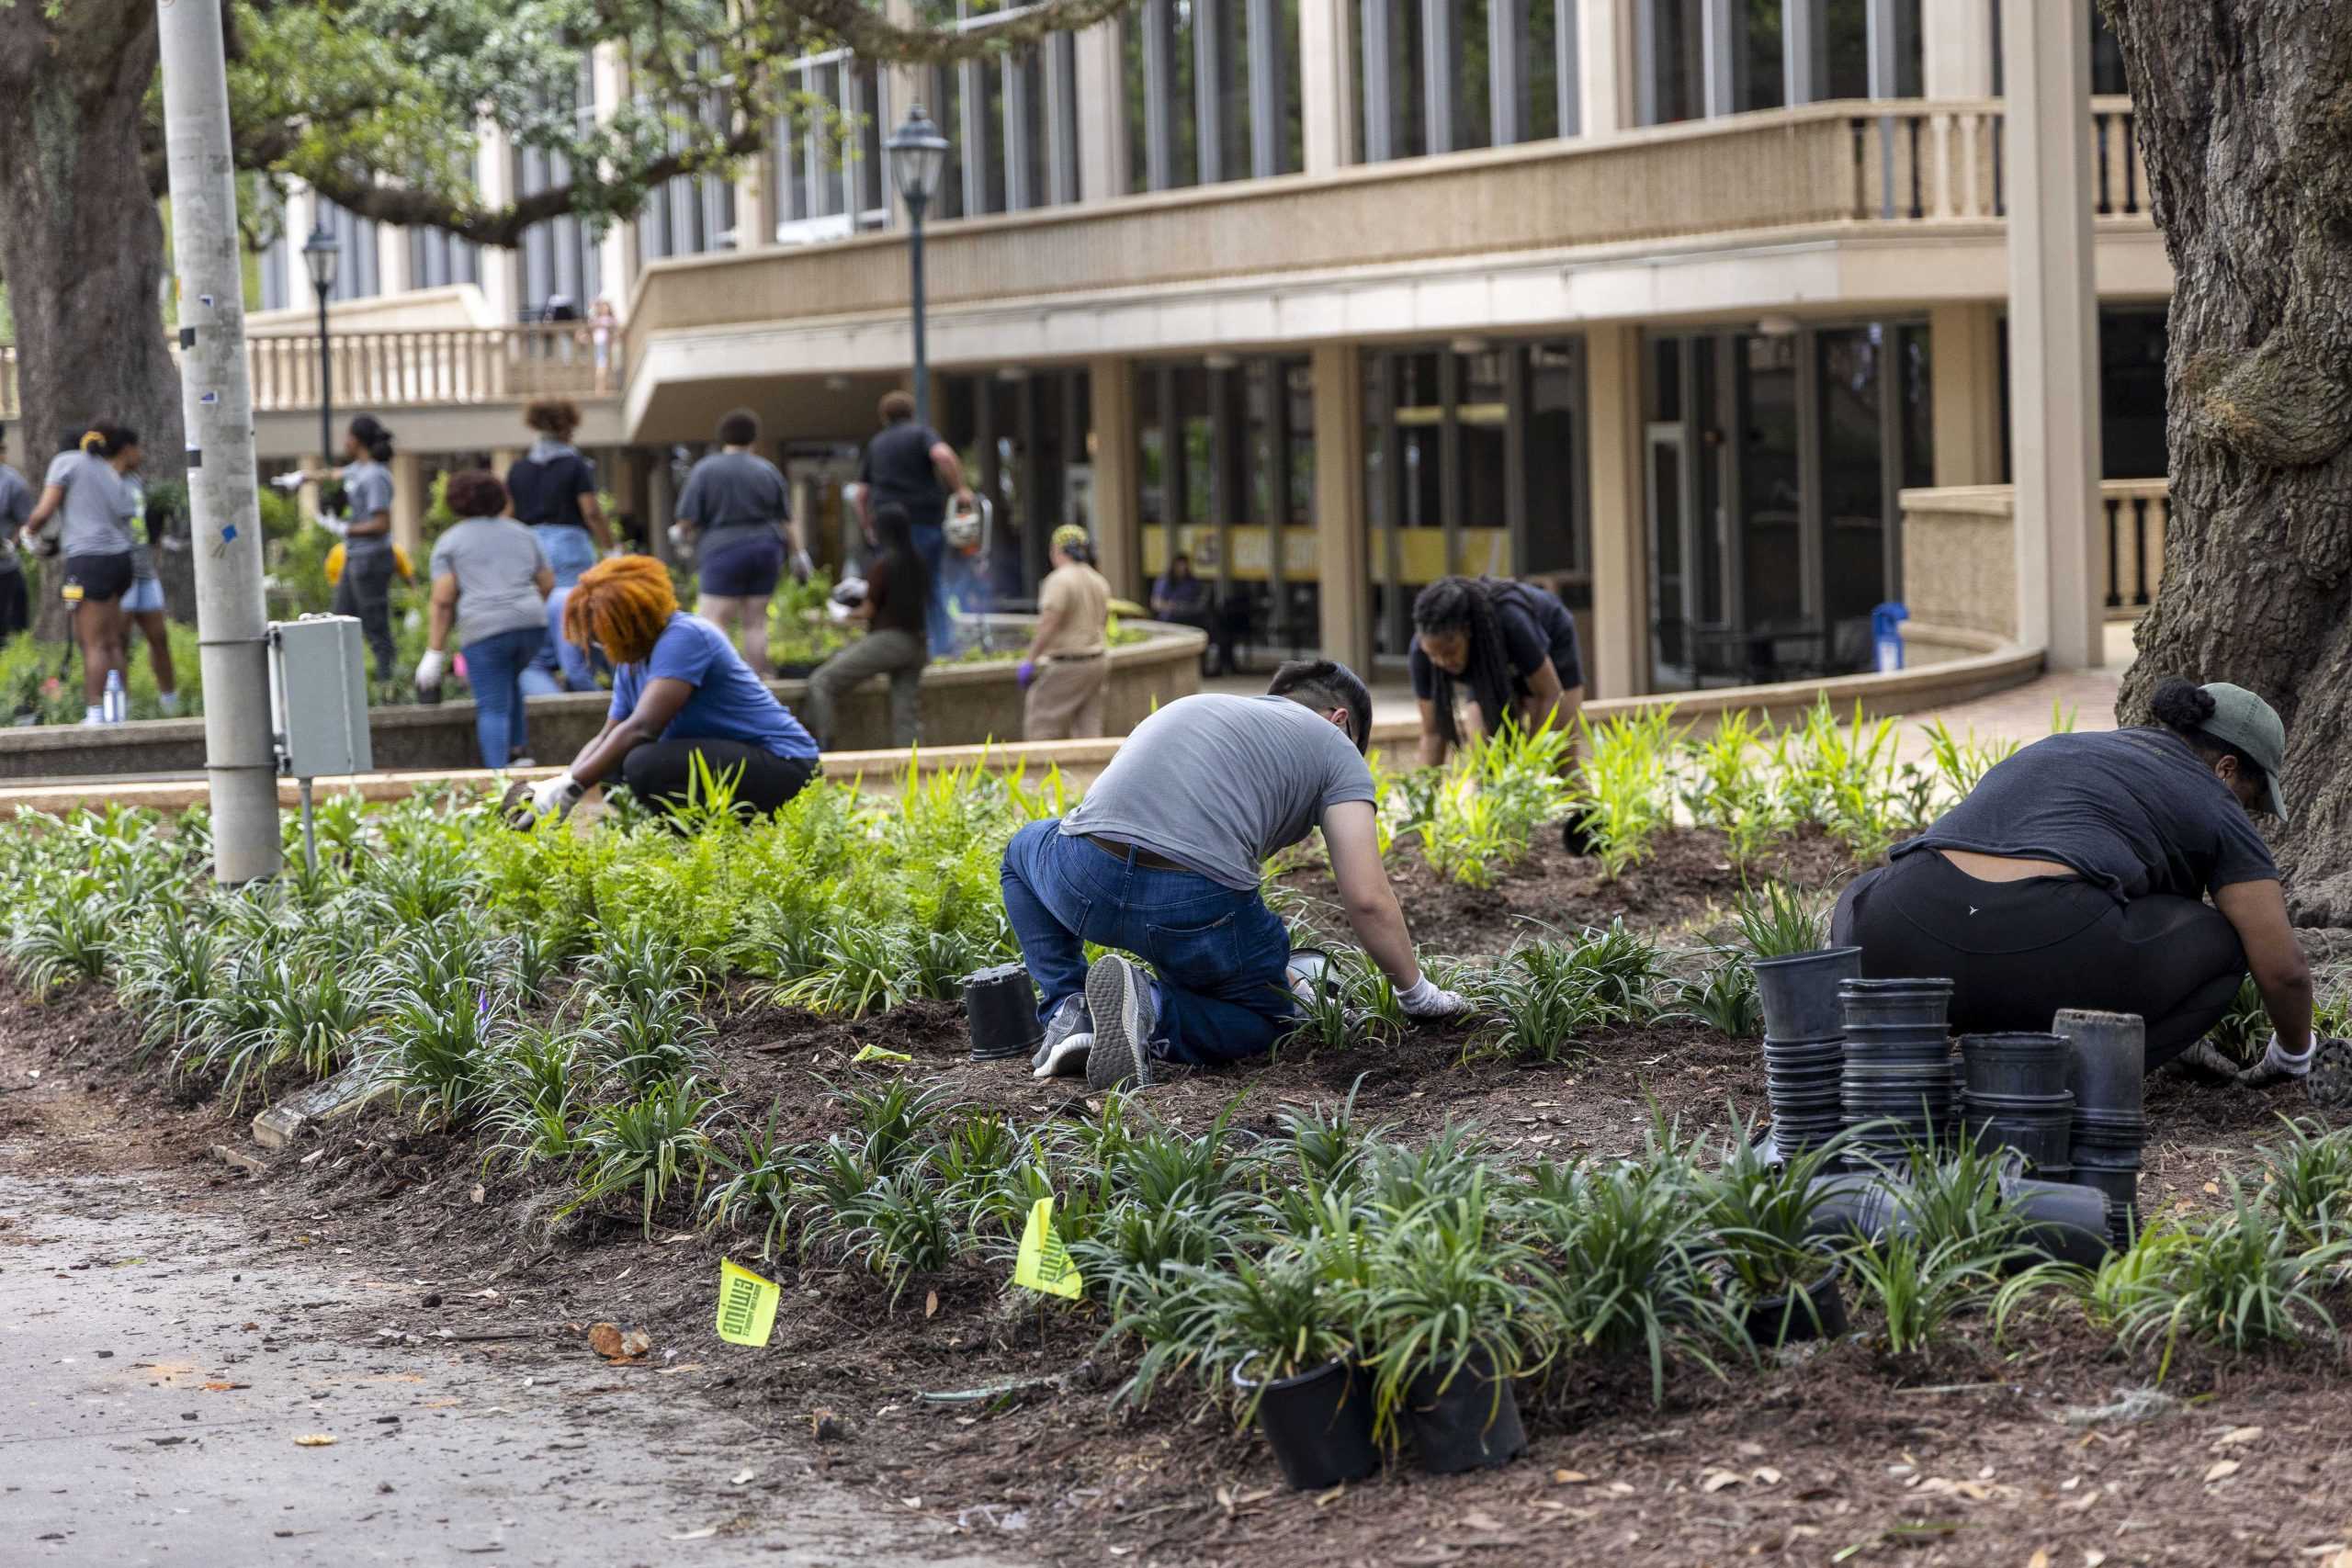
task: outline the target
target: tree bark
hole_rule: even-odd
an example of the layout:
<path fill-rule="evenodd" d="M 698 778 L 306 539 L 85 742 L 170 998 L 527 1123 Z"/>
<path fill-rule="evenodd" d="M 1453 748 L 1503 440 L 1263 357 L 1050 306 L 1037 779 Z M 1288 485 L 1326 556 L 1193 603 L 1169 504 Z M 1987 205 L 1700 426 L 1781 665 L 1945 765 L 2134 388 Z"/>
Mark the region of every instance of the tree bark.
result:
<path fill-rule="evenodd" d="M 23 436 L 14 449 L 34 485 L 62 445 L 99 419 L 130 426 L 141 434 L 149 482 L 178 479 L 185 467 L 180 388 L 161 319 L 165 255 L 162 222 L 140 165 L 145 102 L 157 68 L 156 18 L 153 0 L 69 0 L 53 22 L 40 0 L 0 6 L 0 254 L 16 327 Z"/>
<path fill-rule="evenodd" d="M 2352 925 L 2352 775 L 2343 765 L 2352 721 L 2352 33 L 2338 7 L 2288 0 L 2103 0 L 2126 57 L 2154 215 L 2175 269 L 2167 371 L 2171 514 L 2160 594 L 2135 634 L 2139 656 L 2124 681 L 2118 717 L 2143 720 L 2154 687 L 2164 677 L 2236 682 L 2270 700 L 2289 726 L 2286 785 L 2292 822 L 2276 840 L 2295 919 L 2305 924 Z"/>

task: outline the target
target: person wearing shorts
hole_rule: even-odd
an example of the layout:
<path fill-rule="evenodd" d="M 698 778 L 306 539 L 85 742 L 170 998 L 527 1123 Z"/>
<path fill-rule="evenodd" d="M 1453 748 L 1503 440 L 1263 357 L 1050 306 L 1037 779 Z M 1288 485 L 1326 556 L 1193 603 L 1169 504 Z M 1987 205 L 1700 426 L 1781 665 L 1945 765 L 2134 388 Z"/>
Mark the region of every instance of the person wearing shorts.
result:
<path fill-rule="evenodd" d="M 806 581 L 809 560 L 793 532 L 786 484 L 779 469 L 752 450 L 760 439 L 757 417 L 740 409 L 722 419 L 717 434 L 721 451 L 703 457 L 693 468 L 676 506 L 676 517 L 695 541 L 698 561 L 699 615 L 724 630 L 731 630 L 753 672 L 767 675 L 767 605 L 789 560 L 797 579 Z"/>
<path fill-rule="evenodd" d="M 128 478 L 142 460 L 139 434 L 127 428 L 102 423 L 88 430 L 71 449 L 58 455 L 47 471 L 42 496 L 27 525 L 27 532 L 64 558 L 64 596 L 74 607 L 74 633 L 84 659 L 86 726 L 105 723 L 104 700 L 108 675 L 127 673 L 127 623 L 121 603 L 135 579 L 130 523 L 138 509 L 137 491 Z M 53 519 L 57 525 L 53 540 L 47 532 Z"/>

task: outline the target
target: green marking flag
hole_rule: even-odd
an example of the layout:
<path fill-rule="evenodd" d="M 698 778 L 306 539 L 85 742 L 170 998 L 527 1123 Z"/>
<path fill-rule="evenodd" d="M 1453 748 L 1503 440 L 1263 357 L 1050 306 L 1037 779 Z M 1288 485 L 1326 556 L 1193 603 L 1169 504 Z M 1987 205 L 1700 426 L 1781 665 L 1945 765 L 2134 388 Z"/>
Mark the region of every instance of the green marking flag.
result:
<path fill-rule="evenodd" d="M 723 1341 L 760 1348 L 768 1345 L 780 1299 L 780 1287 L 728 1259 L 723 1259 L 716 1329 Z"/>
<path fill-rule="evenodd" d="M 914 1058 L 909 1054 L 890 1050 L 869 1043 L 863 1046 L 850 1058 L 853 1064 L 878 1061 L 902 1063 L 910 1063 Z"/>
<path fill-rule="evenodd" d="M 1033 1207 L 1020 1247 L 1013 1278 L 1015 1283 L 1045 1293 L 1076 1300 L 1083 1296 L 1084 1281 L 1052 1224 L 1053 1200 L 1050 1196 L 1039 1199 Z"/>

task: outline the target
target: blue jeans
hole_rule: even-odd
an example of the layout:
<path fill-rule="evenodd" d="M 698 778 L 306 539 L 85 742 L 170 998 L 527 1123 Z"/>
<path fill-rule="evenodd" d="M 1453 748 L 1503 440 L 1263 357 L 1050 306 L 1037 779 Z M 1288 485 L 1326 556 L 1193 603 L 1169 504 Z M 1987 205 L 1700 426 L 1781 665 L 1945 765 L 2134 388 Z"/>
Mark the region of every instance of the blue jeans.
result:
<path fill-rule="evenodd" d="M 569 588 L 578 581 L 579 577 L 597 562 L 597 554 L 593 536 L 584 525 L 568 524 L 550 524 L 535 526 L 533 532 L 548 559 L 559 588 Z"/>
<path fill-rule="evenodd" d="M 546 642 L 522 678 L 526 696 L 548 695 L 596 690 L 598 669 L 610 669 L 601 653 L 594 654 L 563 637 L 562 622 L 571 587 L 559 585 L 547 600 L 548 629 Z"/>
<path fill-rule="evenodd" d="M 911 527 L 912 542 L 926 569 L 930 585 L 926 614 L 927 642 L 933 658 L 944 658 L 956 651 L 957 645 L 947 606 L 944 578 L 945 549 L 943 525 L 933 524 L 915 523 Z"/>
<path fill-rule="evenodd" d="M 494 634 L 463 647 L 468 680 L 474 695 L 479 746 L 484 768 L 503 769 L 514 757 L 527 754 L 523 671 L 539 653 L 545 634 L 541 629 L 526 627 Z"/>
<path fill-rule="evenodd" d="M 1145 867 L 1084 839 L 1061 835 L 1058 820 L 1047 819 L 1022 828 L 1006 847 L 1001 879 L 1008 916 L 1032 977 L 1044 994 L 1041 1018 L 1084 987 L 1086 942 L 1131 953 L 1154 967 L 1159 1018 L 1157 1055 L 1177 1063 L 1216 1064 L 1265 1055 L 1289 1025 L 1295 1010 L 1284 971 L 1290 949 L 1287 931 L 1254 891 L 1235 891 L 1195 873 Z"/>

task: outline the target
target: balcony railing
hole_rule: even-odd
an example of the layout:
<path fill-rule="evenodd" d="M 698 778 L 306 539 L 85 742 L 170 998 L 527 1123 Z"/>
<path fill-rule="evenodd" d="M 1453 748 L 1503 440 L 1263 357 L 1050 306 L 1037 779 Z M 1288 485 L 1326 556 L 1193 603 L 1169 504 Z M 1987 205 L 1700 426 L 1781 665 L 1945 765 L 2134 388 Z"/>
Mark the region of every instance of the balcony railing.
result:
<path fill-rule="evenodd" d="M 1924 624 L 2008 637 L 2015 636 L 2014 488 L 2002 485 L 1907 490 L 1901 492 L 1905 604 L 1914 619 Z M 2103 600 L 2111 618 L 2135 618 L 2152 604 L 2161 582 L 2165 533 L 2169 523 L 2169 481 L 2163 479 L 2104 480 L 2099 515 L 2090 523 L 2103 536 Z"/>
<path fill-rule="evenodd" d="M 616 395 L 625 382 L 625 344 L 618 333 L 608 334 L 601 353 L 586 322 L 468 329 L 421 329 L 330 333 L 333 390 L 337 406 L 379 408 L 512 403 L 539 397 L 593 398 Z M 318 337 L 314 334 L 257 335 L 247 342 L 254 411 L 259 414 L 312 410 L 319 405 L 321 367 Z M 21 417 L 17 349 L 0 346 L 0 419 Z"/>
<path fill-rule="evenodd" d="M 1287 176 L 938 224 L 927 235 L 928 297 L 938 310 L 1114 289 L 1145 291 L 1180 284 L 1611 247 L 1638 247 L 1751 234 L 1995 223 L 2004 216 L 2003 104 L 1993 99 L 1829 103 L 1577 139 L 1351 167 L 1330 176 Z M 902 234 L 657 263 L 647 271 L 631 320 L 631 337 L 760 321 L 885 315 L 906 308 Z M 2095 210 L 2103 217 L 2146 225 L 2145 179 L 2132 144 L 2130 100 L 2098 98 L 2091 118 Z"/>

